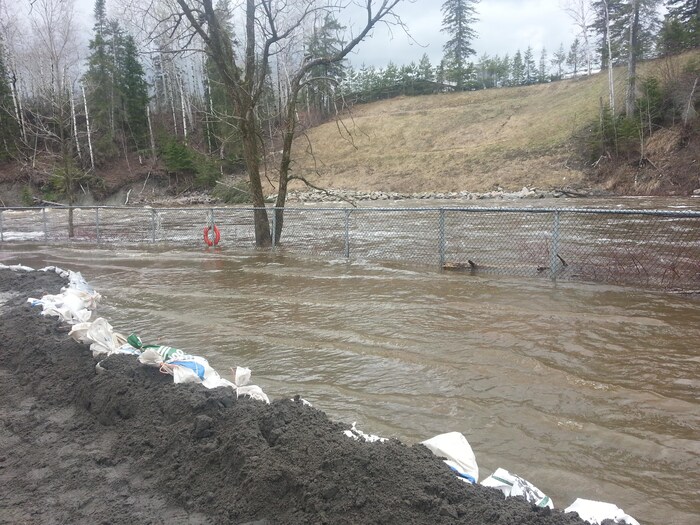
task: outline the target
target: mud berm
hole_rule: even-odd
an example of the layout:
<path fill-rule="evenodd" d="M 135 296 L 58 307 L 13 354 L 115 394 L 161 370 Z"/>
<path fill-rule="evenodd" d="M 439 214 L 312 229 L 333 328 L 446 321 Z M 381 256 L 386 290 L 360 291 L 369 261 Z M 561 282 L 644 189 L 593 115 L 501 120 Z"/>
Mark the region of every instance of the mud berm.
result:
<path fill-rule="evenodd" d="M 533 507 L 520 498 L 505 498 L 497 490 L 465 483 L 456 477 L 441 460 L 420 444 L 408 446 L 398 441 L 371 443 L 355 441 L 342 434 L 350 425 L 332 421 L 321 411 L 305 405 L 293 394 L 273 401 L 270 405 L 236 396 L 230 389 L 207 390 L 200 385 L 174 384 L 171 378 L 129 356 L 111 356 L 100 363 L 105 372 L 98 373 L 89 348 L 68 338 L 68 327 L 31 309 L 25 299 L 58 292 L 64 282 L 57 274 L 40 272 L 20 273 L 0 269 L 0 524 L 283 524 L 585 524 L 577 515 Z"/>

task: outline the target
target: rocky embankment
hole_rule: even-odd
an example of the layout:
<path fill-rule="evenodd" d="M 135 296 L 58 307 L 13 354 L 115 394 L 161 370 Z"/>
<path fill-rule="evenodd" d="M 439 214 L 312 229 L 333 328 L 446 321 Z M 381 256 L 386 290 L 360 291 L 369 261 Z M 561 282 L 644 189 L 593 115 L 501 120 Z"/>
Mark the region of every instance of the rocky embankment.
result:
<path fill-rule="evenodd" d="M 520 191 L 512 192 L 499 188 L 495 190 L 482 193 L 466 191 L 454 192 L 434 192 L 408 193 L 373 191 L 360 191 L 340 189 L 318 190 L 319 189 L 289 191 L 287 202 L 326 202 L 349 201 L 384 201 L 407 200 L 468 200 L 501 199 L 509 200 L 592 196 L 593 192 L 586 190 L 563 189 L 545 190 L 523 187 Z M 275 197 L 268 197 L 269 201 Z"/>

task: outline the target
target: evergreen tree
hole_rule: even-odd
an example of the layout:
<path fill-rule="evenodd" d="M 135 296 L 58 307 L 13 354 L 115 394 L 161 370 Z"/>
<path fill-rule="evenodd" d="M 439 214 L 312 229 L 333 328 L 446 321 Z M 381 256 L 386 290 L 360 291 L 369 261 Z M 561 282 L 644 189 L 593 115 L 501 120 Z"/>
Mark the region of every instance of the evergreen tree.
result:
<path fill-rule="evenodd" d="M 2 36 L 0 34 L 0 161 L 10 156 L 14 150 L 14 141 L 18 132 L 18 126 L 14 116 L 14 109 L 10 84 L 11 81 L 5 65 L 6 59 Z"/>
<path fill-rule="evenodd" d="M 442 5 L 442 12 L 443 16 L 442 29 L 450 37 L 443 47 L 446 79 L 455 83 L 457 90 L 464 89 L 468 81 L 469 69 L 467 62 L 468 57 L 475 54 L 471 44 L 476 35 L 473 26 L 477 20 L 475 6 L 479 0 L 445 0 Z"/>
<path fill-rule="evenodd" d="M 561 43 L 559 49 L 553 54 L 553 58 L 551 60 L 551 64 L 555 67 L 557 72 L 554 76 L 556 79 L 560 79 L 563 77 L 564 69 L 564 65 L 567 59 L 567 55 L 563 45 Z"/>
<path fill-rule="evenodd" d="M 306 76 L 308 82 L 306 87 L 307 95 L 311 101 L 311 105 L 324 115 L 331 113 L 334 107 L 336 88 L 342 81 L 346 74 L 346 65 L 344 61 L 327 64 L 323 64 L 315 66 L 309 70 Z M 330 56 L 338 52 L 343 46 L 343 42 L 338 36 L 345 28 L 330 14 L 326 14 L 321 24 L 314 27 L 312 34 L 307 43 L 307 53 L 313 56 Z"/>
<path fill-rule="evenodd" d="M 509 85 L 509 80 L 511 69 L 511 61 L 508 53 L 499 61 L 498 68 L 498 87 L 501 87 Z"/>
<path fill-rule="evenodd" d="M 583 50 L 579 39 L 577 37 L 572 43 L 569 52 L 567 56 L 567 64 L 571 69 L 574 76 L 576 76 L 578 72 L 579 66 L 583 64 L 585 57 L 583 54 Z"/>
<path fill-rule="evenodd" d="M 433 81 L 435 77 L 434 71 L 428 56 L 424 53 L 418 65 L 418 79 L 425 81 Z"/>
<path fill-rule="evenodd" d="M 597 43 L 601 66 L 604 69 L 608 67 L 610 60 L 608 49 L 608 36 L 610 39 L 610 48 L 613 58 L 613 65 L 619 58 L 621 53 L 620 49 L 621 43 L 624 38 L 624 24 L 625 0 L 593 0 L 592 5 L 595 14 L 595 18 L 593 26 L 595 31 L 599 37 Z"/>
<path fill-rule="evenodd" d="M 700 46 L 700 0 L 666 0 L 666 5 L 668 11 L 661 31 L 659 37 L 659 46 L 664 54 L 674 54 L 686 49 L 691 49 Z"/>
<path fill-rule="evenodd" d="M 94 34 L 89 44 L 90 52 L 88 59 L 88 67 L 83 79 L 86 86 L 86 96 L 89 110 L 95 157 L 98 164 L 116 156 L 121 145 L 131 144 L 137 148 L 143 147 L 146 143 L 147 130 L 146 109 L 148 94 L 144 71 L 138 59 L 138 52 L 133 38 L 124 32 L 117 21 L 107 18 L 105 0 L 96 0 L 94 13 L 95 17 Z"/>
<path fill-rule="evenodd" d="M 94 142 L 99 145 L 98 154 L 109 156 L 113 151 L 106 152 L 107 146 L 113 145 L 114 140 L 113 131 L 113 111 L 114 75 L 113 61 L 110 56 L 108 37 L 108 25 L 105 0 L 96 0 L 94 10 L 95 24 L 93 28 L 94 36 L 89 43 L 90 55 L 88 59 L 88 69 L 84 76 L 90 112 L 91 127 L 100 139 Z"/>
<path fill-rule="evenodd" d="M 526 79 L 525 74 L 525 66 L 523 62 L 523 58 L 519 48 L 513 58 L 512 67 L 512 85 L 518 86 L 524 84 Z"/>
<path fill-rule="evenodd" d="M 545 47 L 541 51 L 538 70 L 538 75 L 537 80 L 539 83 L 543 83 L 547 81 L 547 52 Z"/>
<path fill-rule="evenodd" d="M 630 36 L 630 31 L 633 25 L 636 25 L 636 43 L 634 52 L 637 59 L 648 58 L 653 56 L 660 26 L 658 8 L 661 0 L 594 0 L 592 4 L 595 14 L 594 29 L 598 35 L 598 50 L 600 54 L 602 67 L 606 68 L 608 64 L 608 53 L 607 38 L 609 33 L 613 65 L 627 63 L 629 54 Z M 609 20 L 606 24 L 606 11 Z M 636 16 L 637 22 L 632 23 Z"/>
<path fill-rule="evenodd" d="M 690 23 L 695 18 L 700 17 L 700 0 L 666 0 L 665 4 L 667 8 L 669 17 L 675 18 L 682 23 Z"/>
<path fill-rule="evenodd" d="M 529 45 L 524 55 L 523 54 L 524 77 L 524 82 L 529 85 L 536 83 L 537 74 L 537 70 L 534 58 L 533 49 Z"/>
<path fill-rule="evenodd" d="M 122 106 L 124 123 L 127 128 L 134 145 L 138 149 L 145 147 L 147 143 L 148 124 L 146 113 L 146 107 L 149 103 L 148 88 L 143 68 L 138 59 L 138 51 L 132 35 L 126 35 L 123 41 L 123 49 L 119 90 Z"/>

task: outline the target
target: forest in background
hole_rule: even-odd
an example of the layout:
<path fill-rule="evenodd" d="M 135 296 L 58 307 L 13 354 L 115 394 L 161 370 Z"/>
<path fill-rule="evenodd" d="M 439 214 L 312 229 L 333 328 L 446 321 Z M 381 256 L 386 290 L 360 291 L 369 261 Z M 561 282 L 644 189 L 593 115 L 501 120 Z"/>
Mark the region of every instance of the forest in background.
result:
<path fill-rule="evenodd" d="M 35 0 L 27 17 L 0 3 L 0 152 L 6 177 L 26 182 L 22 200 L 29 205 L 36 199 L 72 203 L 87 191 L 100 198 L 115 188 L 107 175 L 114 166 L 125 172 L 119 180 L 138 180 L 157 173 L 178 189 L 213 189 L 226 174 L 246 172 L 240 118 L 219 69 L 196 34 L 179 35 L 176 25 L 166 24 L 167 12 L 150 12 L 138 34 L 130 33 L 121 19 L 108 17 L 106 0 L 95 0 L 93 26 L 88 50 L 76 46 L 78 30 L 71 0 Z M 348 36 L 335 11 L 322 9 L 303 19 L 302 35 L 278 49 L 264 67 L 259 99 L 254 107 L 257 139 L 262 145 L 259 156 L 266 174 L 276 168 L 264 162 L 268 153 L 280 150 L 290 118 L 303 130 L 337 117 L 356 104 L 391 98 L 534 85 L 604 71 L 639 60 L 679 54 L 700 44 L 700 3 L 696 0 L 572 0 L 567 8 L 579 32 L 572 45 L 549 54 L 544 50 L 515 50 L 512 55 L 474 57 L 472 28 L 477 16 L 477 1 L 449 0 L 443 3 L 443 28 L 450 36 L 442 62 L 433 66 L 425 55 L 417 64 L 389 64 L 384 68 L 353 68 L 343 59 L 310 67 L 299 80 L 298 89 L 292 90 L 292 77 L 306 56 L 330 56 L 345 46 Z M 619 94 L 610 93 L 589 119 L 597 124 L 583 141 L 592 148 L 581 155 L 593 165 L 604 156 L 628 158 L 632 150 L 636 156 L 642 139 L 661 129 L 682 125 L 690 134 L 697 125 L 697 81 L 700 65 L 692 61 L 672 77 L 647 77 L 633 85 L 633 109 L 614 107 Z M 243 46 L 236 37 L 243 32 L 231 3 L 222 0 L 213 6 L 235 48 Z M 246 200 L 248 194 L 245 179 L 238 190 L 227 194 Z M 666 8 L 665 18 L 659 15 L 661 6 Z M 290 98 L 295 109 L 289 117 Z"/>

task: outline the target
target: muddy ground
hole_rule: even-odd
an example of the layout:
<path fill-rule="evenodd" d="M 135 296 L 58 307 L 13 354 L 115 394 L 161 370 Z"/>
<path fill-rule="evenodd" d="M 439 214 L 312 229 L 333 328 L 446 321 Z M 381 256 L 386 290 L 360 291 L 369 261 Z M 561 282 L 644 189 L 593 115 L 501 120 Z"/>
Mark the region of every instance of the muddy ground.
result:
<path fill-rule="evenodd" d="M 407 446 L 399 442 L 360 443 L 342 434 L 350 425 L 333 422 L 322 412 L 293 399 L 275 399 L 270 405 L 235 396 L 230 389 L 207 390 L 199 385 L 177 385 L 155 368 L 145 367 L 129 356 L 111 356 L 100 363 L 105 372 L 98 374 L 89 348 L 68 338 L 68 327 L 29 308 L 25 298 L 58 292 L 64 281 L 56 274 L 37 273 L 0 272 L 0 330 L 0 524 L 49 524 L 68 523 L 91 524 L 325 524 L 585 524 L 576 515 L 535 508 L 518 498 L 504 498 L 499 491 L 461 481 L 423 445 Z"/>

